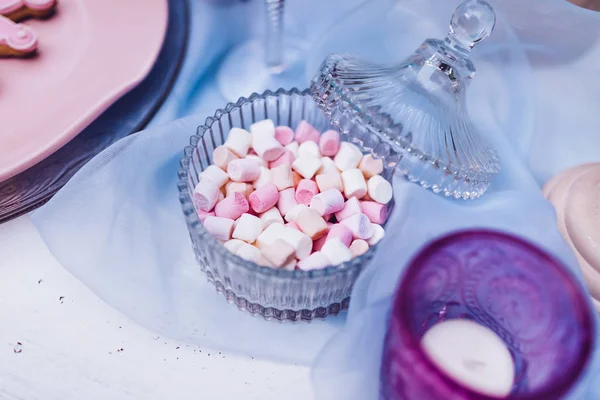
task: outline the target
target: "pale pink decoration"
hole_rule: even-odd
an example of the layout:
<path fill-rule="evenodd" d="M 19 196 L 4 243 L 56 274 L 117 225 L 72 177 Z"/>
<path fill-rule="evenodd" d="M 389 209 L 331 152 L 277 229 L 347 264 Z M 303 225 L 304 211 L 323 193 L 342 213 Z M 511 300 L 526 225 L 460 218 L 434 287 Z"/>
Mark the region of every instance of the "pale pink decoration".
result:
<path fill-rule="evenodd" d="M 317 185 L 314 181 L 307 179 L 302 179 L 298 184 L 295 194 L 295 199 L 298 204 L 303 204 L 307 206 L 310 205 L 312 198 L 319 192 Z"/>
<path fill-rule="evenodd" d="M 297 202 L 295 198 L 295 189 L 292 187 L 286 189 L 279 192 L 279 198 L 277 206 L 281 215 L 286 215 L 293 207 L 297 205 Z"/>
<path fill-rule="evenodd" d="M 285 146 L 292 142 L 294 138 L 294 132 L 290 127 L 284 126 L 277 126 L 275 129 L 275 137 L 279 142 L 281 145 Z"/>
<path fill-rule="evenodd" d="M 263 186 L 252 193 L 249 197 L 249 201 L 250 205 L 255 212 L 260 213 L 264 212 L 276 205 L 279 199 L 279 193 L 275 184 L 268 184 Z"/>
<path fill-rule="evenodd" d="M 291 151 L 286 149 L 278 158 L 274 160 L 269 162 L 269 168 L 274 168 L 284 164 L 292 165 L 295 159 L 294 155 Z"/>
<path fill-rule="evenodd" d="M 238 192 L 234 192 L 215 205 L 215 212 L 216 216 L 220 217 L 229 218 L 235 220 L 243 214 L 248 212 L 249 208 L 249 204 L 247 199 L 243 194 Z"/>
<path fill-rule="evenodd" d="M 295 135 L 295 139 L 300 145 L 304 142 L 309 140 L 314 142 L 318 144 L 320 136 L 319 132 L 310 124 L 306 120 L 301 121 L 296 129 Z"/>
<path fill-rule="evenodd" d="M 345 202 L 344 207 L 340 211 L 335 214 L 336 218 L 339 222 L 355 214 L 362 212 L 361 206 L 359 201 L 356 197 L 352 197 Z"/>
<path fill-rule="evenodd" d="M 339 223 L 334 225 L 330 228 L 326 238 L 327 241 L 335 237 L 337 238 L 348 247 L 352 243 L 353 237 L 353 233 L 349 228 L 342 224 Z"/>
<path fill-rule="evenodd" d="M 7 51 L 12 54 L 19 55 L 23 55 L 34 52 L 37 48 L 38 41 L 37 34 L 33 28 L 23 24 L 18 24 L 5 17 L 0 15 L 0 51 Z M 7 50 L 3 50 L 4 47 Z"/>
<path fill-rule="evenodd" d="M 360 206 L 362 211 L 368 218 L 372 223 L 378 224 L 382 224 L 386 221 L 388 214 L 388 210 L 386 205 L 377 202 L 371 201 L 361 201 Z"/>
<path fill-rule="evenodd" d="M 336 155 L 340 147 L 340 137 L 338 132 L 334 130 L 329 130 L 325 132 L 320 136 L 319 147 L 320 151 L 323 156 L 328 156 L 332 157 Z"/>

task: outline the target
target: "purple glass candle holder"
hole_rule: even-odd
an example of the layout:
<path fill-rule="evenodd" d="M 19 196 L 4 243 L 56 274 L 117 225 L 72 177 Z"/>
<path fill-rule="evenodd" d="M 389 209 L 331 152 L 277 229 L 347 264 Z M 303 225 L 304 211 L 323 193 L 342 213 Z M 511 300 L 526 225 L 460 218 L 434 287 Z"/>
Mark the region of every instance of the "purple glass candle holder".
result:
<path fill-rule="evenodd" d="M 514 382 L 508 399 L 547 400 L 562 398 L 578 379 L 589 360 L 595 337 L 594 319 L 580 286 L 562 264 L 544 251 L 525 241 L 509 234 L 485 230 L 470 230 L 451 234 L 426 245 L 410 263 L 397 289 L 387 332 L 381 369 L 380 398 L 388 400 L 396 399 L 411 400 L 483 400 L 496 398 L 478 393 L 458 383 L 436 366 L 422 348 L 420 342 L 424 333 L 436 323 L 451 319 L 469 319 L 491 329 L 503 340 L 510 352 L 515 366 Z"/>

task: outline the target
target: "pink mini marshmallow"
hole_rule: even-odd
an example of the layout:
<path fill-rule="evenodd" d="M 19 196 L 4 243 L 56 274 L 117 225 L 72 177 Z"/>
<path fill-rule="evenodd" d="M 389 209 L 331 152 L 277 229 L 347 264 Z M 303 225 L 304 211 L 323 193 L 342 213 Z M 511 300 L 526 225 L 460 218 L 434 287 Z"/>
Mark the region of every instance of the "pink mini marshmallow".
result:
<path fill-rule="evenodd" d="M 294 186 L 294 182 L 291 168 L 289 164 L 283 164 L 271 169 L 272 177 L 272 182 L 276 185 L 277 189 L 281 191 Z"/>
<path fill-rule="evenodd" d="M 215 212 L 213 211 L 209 212 L 205 212 L 201 210 L 199 210 L 198 209 L 197 214 L 201 222 L 204 223 L 205 219 L 209 216 L 215 216 Z"/>
<path fill-rule="evenodd" d="M 219 199 L 219 195 L 222 194 L 219 188 L 212 180 L 206 179 L 201 179 L 194 189 L 193 194 L 193 200 L 198 209 L 205 212 L 210 212 L 218 201 Z"/>
<path fill-rule="evenodd" d="M 310 237 L 313 241 L 323 236 L 328 232 L 328 228 L 327 224 L 315 209 L 308 208 L 301 211 L 298 215 L 298 217 L 295 222 L 303 233 Z"/>
<path fill-rule="evenodd" d="M 374 158 L 372 155 L 368 154 L 363 156 L 358 166 L 358 167 L 362 172 L 365 178 L 368 179 L 374 176 L 381 174 L 383 171 L 383 160 Z"/>
<path fill-rule="evenodd" d="M 319 251 L 321 250 L 327 239 L 327 236 L 325 235 L 314 241 L 313 242 L 313 250 L 314 252 Z"/>
<path fill-rule="evenodd" d="M 361 239 L 357 239 L 352 242 L 349 248 L 352 253 L 353 257 L 357 257 L 365 253 L 369 250 L 369 245 L 366 241 Z"/>
<path fill-rule="evenodd" d="M 340 239 L 347 247 L 352 243 L 353 237 L 353 233 L 349 228 L 342 224 L 339 223 L 334 225 L 330 228 L 326 238 L 327 241 L 335 237 Z"/>
<path fill-rule="evenodd" d="M 286 126 L 277 126 L 275 129 L 275 137 L 279 142 L 281 145 L 285 146 L 292 142 L 294 138 L 294 132 L 290 127 Z"/>
<path fill-rule="evenodd" d="M 274 160 L 269 162 L 269 168 L 274 168 L 284 164 L 292 165 L 293 161 L 294 163 L 295 158 L 294 154 L 289 150 L 285 150 L 282 154 L 281 156 Z"/>
<path fill-rule="evenodd" d="M 281 215 L 285 215 L 298 203 L 295 199 L 295 190 L 292 186 L 279 192 L 279 198 L 277 206 Z"/>
<path fill-rule="evenodd" d="M 334 130 L 329 130 L 325 132 L 320 136 L 319 145 L 320 151 L 323 156 L 328 156 L 332 157 L 336 155 L 339 149 L 340 145 L 340 137 L 338 132 Z"/>
<path fill-rule="evenodd" d="M 313 197 L 319 193 L 317 185 L 314 181 L 307 179 L 302 179 L 298 184 L 295 194 L 295 199 L 298 204 L 303 204 L 309 206 Z"/>
<path fill-rule="evenodd" d="M 213 164 L 225 171 L 227 170 L 227 165 L 232 161 L 239 158 L 230 150 L 224 146 L 218 146 L 213 152 Z"/>
<path fill-rule="evenodd" d="M 205 229 L 214 237 L 219 240 L 224 241 L 230 240 L 232 235 L 234 224 L 234 220 L 226 218 L 207 216 L 203 224 Z"/>
<path fill-rule="evenodd" d="M 299 124 L 296 129 L 295 136 L 295 140 L 300 144 L 306 141 L 312 141 L 318 144 L 319 142 L 320 134 L 311 124 L 304 120 L 302 120 Z"/>
<path fill-rule="evenodd" d="M 276 205 L 279 199 L 279 193 L 275 184 L 268 184 L 256 190 L 249 196 L 249 201 L 250 205 L 255 212 L 260 213 L 264 212 Z"/>
<path fill-rule="evenodd" d="M 373 234 L 373 230 L 372 225 L 369 219 L 365 214 L 360 213 L 358 214 L 354 214 L 340 222 L 344 225 L 352 232 L 353 238 L 358 239 L 369 239 Z"/>
<path fill-rule="evenodd" d="M 320 215 L 325 215 L 335 213 L 341 210 L 344 206 L 344 198 L 342 194 L 339 190 L 332 188 L 320 193 L 312 198 L 310 205 L 310 209 L 311 208 L 315 209 Z"/>
<path fill-rule="evenodd" d="M 235 220 L 245 213 L 248 212 L 249 208 L 248 200 L 246 198 L 243 194 L 238 192 L 235 192 L 227 197 L 215 205 L 215 213 L 217 217 L 229 218 Z"/>
<path fill-rule="evenodd" d="M 237 182 L 250 182 L 254 181 L 260 177 L 261 171 L 261 165 L 256 161 L 252 159 L 238 159 L 230 162 L 227 167 L 227 172 L 230 179 Z"/>
<path fill-rule="evenodd" d="M 359 200 L 355 197 L 352 197 L 345 202 L 344 207 L 340 211 L 335 214 L 337 220 L 340 222 L 354 214 L 361 213 L 362 211 Z"/>
<path fill-rule="evenodd" d="M 388 214 L 388 210 L 386 205 L 373 201 L 361 201 L 360 204 L 362 211 L 368 218 L 372 223 L 378 224 L 382 224 L 386 221 Z"/>

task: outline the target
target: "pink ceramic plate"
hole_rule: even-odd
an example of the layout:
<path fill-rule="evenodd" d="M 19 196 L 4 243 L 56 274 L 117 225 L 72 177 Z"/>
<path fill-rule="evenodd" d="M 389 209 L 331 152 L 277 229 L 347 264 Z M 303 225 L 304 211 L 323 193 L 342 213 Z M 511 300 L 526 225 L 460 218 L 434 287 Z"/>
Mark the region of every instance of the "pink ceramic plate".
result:
<path fill-rule="evenodd" d="M 58 149 L 75 136 L 121 96 L 142 80 L 150 70 L 160 50 L 167 26 L 167 0 L 60 0 L 57 14 L 46 21 L 30 20 L 24 22 L 36 30 L 39 38 L 38 55 L 31 59 L 0 59 L 0 182 L 30 167 Z"/>

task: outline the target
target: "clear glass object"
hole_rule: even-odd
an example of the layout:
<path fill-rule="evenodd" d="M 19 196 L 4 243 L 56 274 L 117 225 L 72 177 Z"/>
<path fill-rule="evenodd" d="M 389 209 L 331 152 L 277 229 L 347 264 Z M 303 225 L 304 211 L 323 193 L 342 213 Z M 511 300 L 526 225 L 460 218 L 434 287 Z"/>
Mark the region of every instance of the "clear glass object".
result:
<path fill-rule="evenodd" d="M 281 89 L 276 92 L 267 91 L 261 95 L 254 94 L 216 111 L 190 140 L 190 145 L 185 148 L 179 172 L 179 196 L 197 260 L 209 279 L 226 298 L 240 308 L 268 319 L 287 320 L 306 320 L 338 313 L 347 307 L 353 285 L 359 274 L 377 249 L 377 245 L 370 248 L 367 253 L 343 264 L 312 271 L 295 270 L 291 271 L 261 266 L 232 254 L 206 231 L 199 220 L 191 195 L 198 181 L 198 174 L 212 163 L 212 153 L 216 147 L 223 144 L 231 128 L 236 127 L 248 129 L 252 123 L 265 119 L 272 119 L 276 125 L 286 125 L 295 129 L 301 120 L 306 120 L 322 132 L 330 127 L 329 121 L 313 100 L 309 90 L 300 91 L 296 88 L 289 91 Z M 392 170 L 387 167 L 382 175 L 391 180 Z M 393 207 L 393 200 L 388 206 L 391 211 Z"/>
<path fill-rule="evenodd" d="M 284 23 L 285 0 L 264 0 L 266 15 L 266 31 L 264 40 L 250 40 L 233 49 L 224 61 L 218 73 L 217 78 L 219 88 L 223 96 L 229 101 L 237 101 L 240 97 L 262 92 L 268 89 L 275 90 L 281 87 L 305 87 L 305 62 L 307 46 L 302 40 L 285 34 Z"/>
<path fill-rule="evenodd" d="M 451 19 L 449 32 L 444 40 L 428 39 L 406 60 L 392 65 L 378 65 L 352 55 L 334 54 L 327 57 L 312 82 L 311 89 L 315 100 L 342 134 L 349 135 L 352 141 L 362 144 L 410 180 L 445 196 L 467 199 L 478 198 L 485 192 L 492 178 L 500 169 L 499 158 L 477 131 L 467 112 L 466 103 L 466 90 L 475 73 L 475 68 L 470 58 L 471 49 L 490 35 L 495 25 L 495 13 L 489 4 L 481 0 L 467 0 L 458 6 Z"/>
<path fill-rule="evenodd" d="M 515 366 L 515 379 L 509 398 L 524 400 L 542 399 L 550 400 L 563 398 L 580 376 L 589 361 L 596 337 L 594 318 L 581 288 L 563 265 L 546 252 L 519 238 L 508 234 L 485 230 L 473 230 L 454 233 L 433 242 L 422 249 L 409 264 L 396 290 L 382 357 L 380 399 L 433 400 L 444 399 L 467 400 L 492 400 L 493 398 L 473 391 L 457 383 L 436 366 L 421 347 L 421 338 L 428 329 L 442 321 L 459 318 L 472 320 L 491 329 L 504 341 L 512 356 Z"/>

